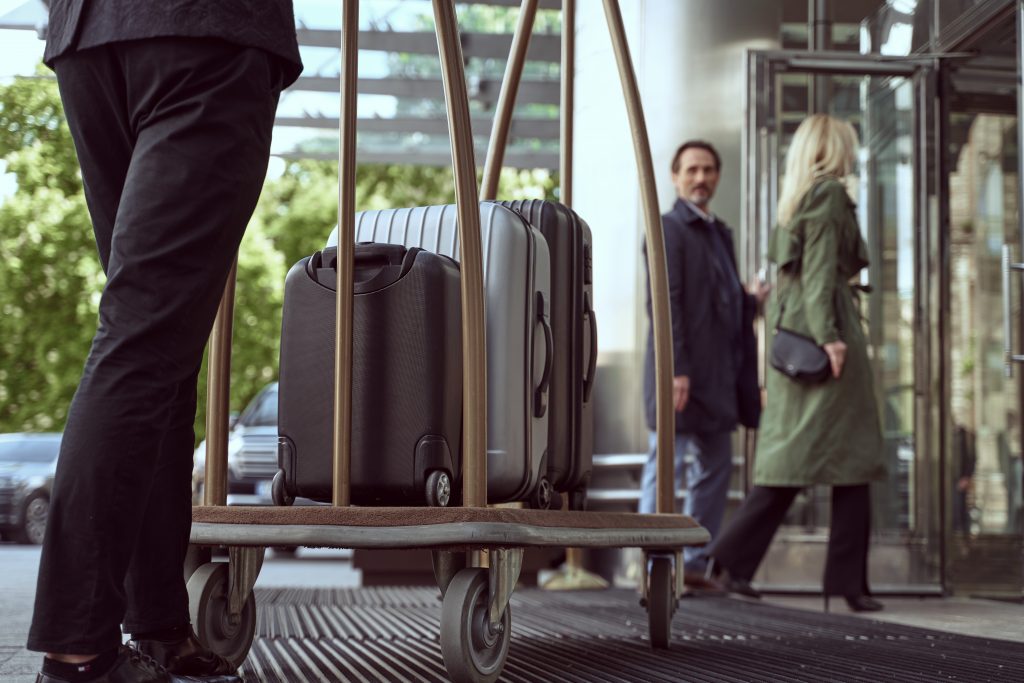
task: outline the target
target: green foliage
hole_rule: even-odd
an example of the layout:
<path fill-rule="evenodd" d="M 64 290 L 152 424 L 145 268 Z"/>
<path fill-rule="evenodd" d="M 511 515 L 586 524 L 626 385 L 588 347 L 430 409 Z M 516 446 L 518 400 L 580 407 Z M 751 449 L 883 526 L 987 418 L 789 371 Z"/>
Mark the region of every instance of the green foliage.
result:
<path fill-rule="evenodd" d="M 96 325 L 99 298 L 105 278 L 100 268 L 70 132 L 65 121 L 55 81 L 47 78 L 19 79 L 0 87 L 0 156 L 18 183 L 16 193 L 0 202 L 0 368 L 0 432 L 62 429 Z M 337 162 L 305 160 L 289 162 L 281 176 L 267 182 L 240 249 L 234 320 L 230 408 L 239 411 L 268 382 L 277 378 L 283 288 L 287 268 L 322 247 L 337 221 Z M 356 205 L 358 210 L 446 203 L 455 201 L 451 168 L 388 164 L 363 164 L 357 170 Z M 509 199 L 555 197 L 558 176 L 549 171 L 502 170 L 499 196 Z M 196 435 L 197 441 L 205 436 L 206 364 L 200 375 Z"/>
<path fill-rule="evenodd" d="M 102 277 L 69 131 L 65 124 L 55 81 L 44 79 L 19 79 L 0 87 L 0 152 L 17 183 L 18 191 L 0 205 L 0 338 L 0 431 L 61 429 L 92 337 Z"/>

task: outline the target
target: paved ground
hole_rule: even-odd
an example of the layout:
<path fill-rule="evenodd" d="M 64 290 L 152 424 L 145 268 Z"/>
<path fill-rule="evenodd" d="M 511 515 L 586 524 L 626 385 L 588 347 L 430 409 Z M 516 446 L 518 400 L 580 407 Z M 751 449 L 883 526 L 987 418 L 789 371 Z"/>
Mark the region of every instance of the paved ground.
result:
<path fill-rule="evenodd" d="M 1019 642 L 1024 642 L 1024 606 L 982 600 L 921 598 L 884 598 L 887 610 L 872 617 L 895 623 Z M 0 574 L 3 588 L 0 595 L 0 681 L 15 683 L 32 683 L 39 659 L 37 654 L 27 652 L 23 647 L 31 612 L 39 554 L 39 549 L 0 543 Z M 268 556 L 257 587 L 266 589 L 315 587 L 348 588 L 359 586 L 359 572 L 351 568 L 344 551 L 312 551 L 301 549 L 297 559 Z M 823 607 L 820 598 L 768 597 L 770 603 L 821 612 Z M 842 603 L 833 601 L 833 611 L 839 613 L 847 611 Z M 688 609 L 684 601 L 681 611 Z"/>

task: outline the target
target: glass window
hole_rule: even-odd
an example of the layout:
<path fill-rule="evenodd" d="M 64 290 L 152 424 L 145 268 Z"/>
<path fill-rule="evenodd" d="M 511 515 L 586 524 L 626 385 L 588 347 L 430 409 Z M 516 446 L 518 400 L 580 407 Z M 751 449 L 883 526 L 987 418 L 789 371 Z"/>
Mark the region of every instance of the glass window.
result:
<path fill-rule="evenodd" d="M 57 458 L 61 441 L 59 435 L 51 438 L 39 437 L 28 437 L 0 438 L 0 462 L 15 463 L 46 463 L 51 462 Z"/>
<path fill-rule="evenodd" d="M 240 420 L 241 424 L 248 427 L 267 426 L 277 426 L 278 394 L 276 386 L 262 391 L 246 410 Z"/>

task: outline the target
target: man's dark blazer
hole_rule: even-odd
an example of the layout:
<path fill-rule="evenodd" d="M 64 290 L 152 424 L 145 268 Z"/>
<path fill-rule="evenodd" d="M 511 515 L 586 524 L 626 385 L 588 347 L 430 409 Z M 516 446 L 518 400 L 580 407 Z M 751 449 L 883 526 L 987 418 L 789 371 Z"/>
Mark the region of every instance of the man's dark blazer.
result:
<path fill-rule="evenodd" d="M 215 38 L 247 47 L 259 48 L 278 56 L 283 60 L 282 87 L 289 85 L 297 78 L 302 68 L 297 43 L 292 0 L 161 0 L 157 2 L 138 0 L 51 0 L 44 62 L 51 67 L 55 59 L 66 53 L 115 42 L 162 37 Z"/>
<path fill-rule="evenodd" d="M 672 210 L 662 217 L 668 275 L 673 344 L 673 376 L 687 375 L 691 381 L 687 407 L 676 415 L 676 432 L 712 433 L 734 430 L 737 423 L 756 428 L 760 415 L 760 396 L 757 378 L 756 342 L 752 330 L 757 305 L 753 296 L 746 294 L 738 278 L 731 230 L 715 218 L 715 225 L 710 225 L 682 200 L 677 200 Z M 647 292 L 648 333 L 644 369 L 644 394 L 647 423 L 650 429 L 655 429 L 656 421 L 653 339 L 650 329 L 651 301 L 649 286 Z M 732 261 L 732 268 L 723 268 L 714 243 L 716 229 L 723 231 Z M 733 310 L 732 299 L 721 295 L 729 286 L 739 285 L 743 311 Z M 736 316 L 742 314 L 740 338 L 732 339 Z"/>

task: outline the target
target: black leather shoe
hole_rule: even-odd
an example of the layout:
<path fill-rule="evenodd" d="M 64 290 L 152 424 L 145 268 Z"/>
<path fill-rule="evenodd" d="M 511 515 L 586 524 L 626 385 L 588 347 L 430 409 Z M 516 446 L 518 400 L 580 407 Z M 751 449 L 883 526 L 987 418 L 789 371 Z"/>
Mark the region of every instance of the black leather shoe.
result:
<path fill-rule="evenodd" d="M 727 592 L 742 595 L 749 598 L 758 599 L 762 599 L 762 594 L 752 586 L 749 580 L 731 577 L 726 574 L 724 578 L 721 582 L 724 588 Z"/>
<path fill-rule="evenodd" d="M 194 683 L 197 679 L 172 675 L 163 667 L 153 659 L 132 648 L 125 646 L 121 646 L 113 665 L 106 673 L 92 680 L 91 683 Z M 64 680 L 41 672 L 37 675 L 36 683 L 68 683 Z"/>
<path fill-rule="evenodd" d="M 748 579 L 744 579 L 732 577 L 729 571 L 720 564 L 713 556 L 709 561 L 705 575 L 706 578 L 715 580 L 719 587 L 726 592 L 736 594 L 755 599 L 761 599 L 761 593 L 753 587 Z"/>
<path fill-rule="evenodd" d="M 884 605 L 870 596 L 866 595 L 859 595 L 857 596 L 844 596 L 846 602 L 850 610 L 854 612 L 869 612 L 880 611 L 884 609 Z"/>
<path fill-rule="evenodd" d="M 188 637 L 175 641 L 165 641 L 150 639 L 131 640 L 129 644 L 155 660 L 173 674 L 196 677 L 209 683 L 241 683 L 241 678 L 236 675 L 236 669 L 227 660 L 203 646 L 190 627 Z"/>

